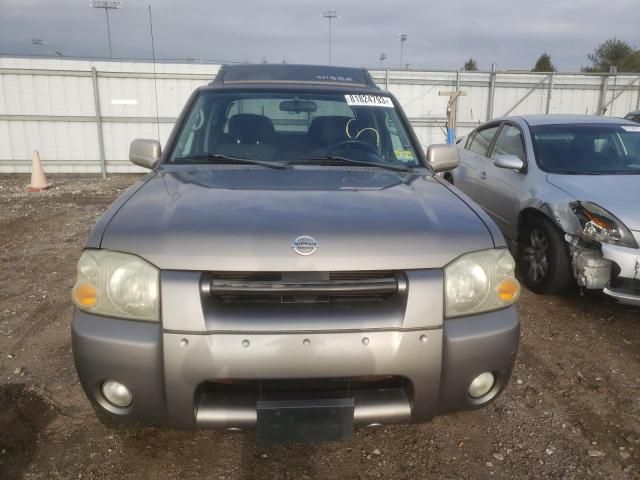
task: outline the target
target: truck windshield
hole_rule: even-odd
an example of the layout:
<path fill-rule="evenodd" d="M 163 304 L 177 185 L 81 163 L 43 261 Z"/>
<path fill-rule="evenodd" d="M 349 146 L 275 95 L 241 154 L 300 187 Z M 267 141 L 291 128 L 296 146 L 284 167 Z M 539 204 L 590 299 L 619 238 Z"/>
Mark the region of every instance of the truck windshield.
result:
<path fill-rule="evenodd" d="M 401 169 L 419 166 L 419 159 L 404 124 L 389 97 L 375 94 L 346 94 L 259 92 L 202 92 L 191 109 L 177 136 L 177 141 L 169 157 L 169 163 L 224 163 L 225 157 L 236 163 L 240 159 L 281 164 L 346 164 L 355 165 L 378 164 Z"/>
<path fill-rule="evenodd" d="M 604 124 L 562 124 L 560 125 L 544 125 L 531 127 L 533 142 L 537 161 L 544 170 L 553 173 L 598 175 L 625 174 L 640 174 L 640 126 L 636 125 Z"/>

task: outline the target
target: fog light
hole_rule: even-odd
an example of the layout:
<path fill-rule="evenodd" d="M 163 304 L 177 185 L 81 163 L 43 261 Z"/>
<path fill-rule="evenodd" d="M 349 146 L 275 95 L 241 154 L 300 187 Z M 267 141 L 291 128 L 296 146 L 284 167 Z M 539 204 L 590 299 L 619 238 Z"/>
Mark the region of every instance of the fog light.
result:
<path fill-rule="evenodd" d="M 495 376 L 490 372 L 484 372 L 476 377 L 470 384 L 468 390 L 469 395 L 474 398 L 479 398 L 487 394 L 493 387 L 495 383 Z"/>
<path fill-rule="evenodd" d="M 115 406 L 118 407 L 126 407 L 130 405 L 132 401 L 132 395 L 130 391 L 126 386 L 119 382 L 111 380 L 103 382 L 101 389 L 105 399 Z"/>

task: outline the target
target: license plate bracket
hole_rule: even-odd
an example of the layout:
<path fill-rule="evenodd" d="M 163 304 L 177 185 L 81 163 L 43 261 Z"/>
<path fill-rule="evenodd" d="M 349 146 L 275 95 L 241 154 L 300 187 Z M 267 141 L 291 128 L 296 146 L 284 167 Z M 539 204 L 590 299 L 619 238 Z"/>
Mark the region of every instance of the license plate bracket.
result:
<path fill-rule="evenodd" d="M 353 431 L 355 402 L 353 398 L 328 398 L 330 399 L 292 400 L 271 400 L 257 401 L 257 426 L 256 431 L 258 443 L 263 444 L 306 442 L 343 440 L 350 439 Z"/>

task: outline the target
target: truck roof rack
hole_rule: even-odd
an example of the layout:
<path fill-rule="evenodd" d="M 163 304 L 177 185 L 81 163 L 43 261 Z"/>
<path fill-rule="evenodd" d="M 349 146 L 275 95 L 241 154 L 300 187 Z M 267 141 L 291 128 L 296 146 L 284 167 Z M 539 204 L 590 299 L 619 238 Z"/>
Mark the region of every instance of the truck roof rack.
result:
<path fill-rule="evenodd" d="M 363 68 L 357 68 L 313 65 L 265 64 L 243 64 L 239 65 L 222 65 L 211 84 L 216 85 L 261 84 L 305 84 L 350 86 L 364 88 L 378 88 L 368 71 Z"/>

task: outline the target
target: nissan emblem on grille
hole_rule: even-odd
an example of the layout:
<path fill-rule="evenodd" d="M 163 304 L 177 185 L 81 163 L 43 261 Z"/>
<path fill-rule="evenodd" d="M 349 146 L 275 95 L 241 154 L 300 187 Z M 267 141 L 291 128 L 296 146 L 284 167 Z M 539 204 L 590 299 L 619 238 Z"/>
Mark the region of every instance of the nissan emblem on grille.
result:
<path fill-rule="evenodd" d="M 318 248 L 318 244 L 315 239 L 309 236 L 300 236 L 293 241 L 291 245 L 295 252 L 301 255 L 305 256 L 313 254 Z"/>

